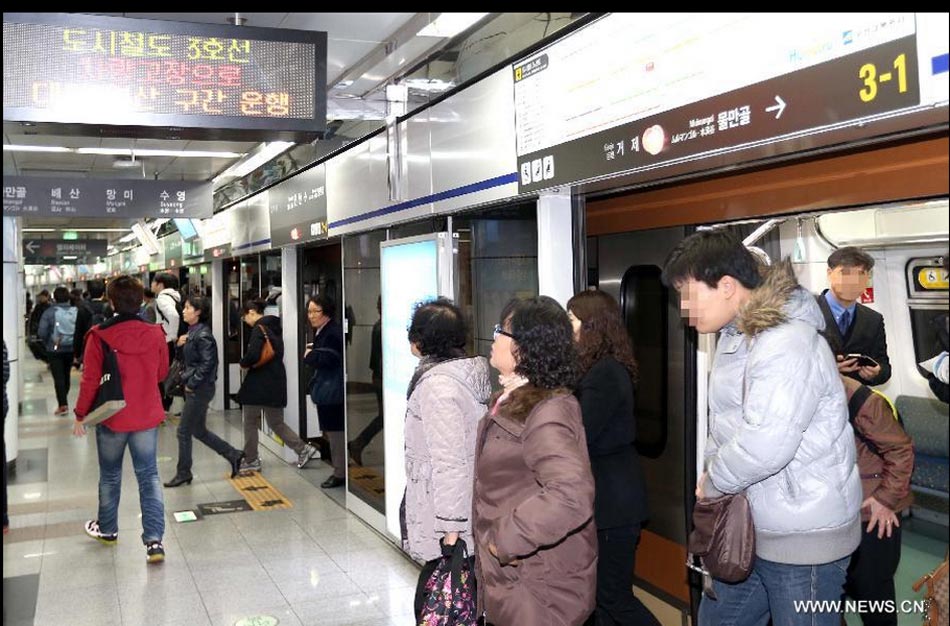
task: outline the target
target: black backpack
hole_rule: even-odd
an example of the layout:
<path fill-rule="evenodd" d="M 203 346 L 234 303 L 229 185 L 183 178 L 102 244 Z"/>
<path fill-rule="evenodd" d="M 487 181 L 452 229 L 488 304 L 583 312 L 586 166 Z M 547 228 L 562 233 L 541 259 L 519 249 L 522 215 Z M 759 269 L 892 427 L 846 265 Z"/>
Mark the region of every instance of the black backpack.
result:
<path fill-rule="evenodd" d="M 178 337 L 187 334 L 189 327 L 183 318 L 183 304 L 181 300 L 176 300 L 171 296 L 166 294 L 166 296 L 172 299 L 175 304 L 175 308 L 179 318 L 179 324 L 176 336 Z M 157 298 L 163 294 L 159 294 L 156 298 L 156 304 L 155 308 L 157 313 L 163 320 L 168 321 L 157 303 Z"/>

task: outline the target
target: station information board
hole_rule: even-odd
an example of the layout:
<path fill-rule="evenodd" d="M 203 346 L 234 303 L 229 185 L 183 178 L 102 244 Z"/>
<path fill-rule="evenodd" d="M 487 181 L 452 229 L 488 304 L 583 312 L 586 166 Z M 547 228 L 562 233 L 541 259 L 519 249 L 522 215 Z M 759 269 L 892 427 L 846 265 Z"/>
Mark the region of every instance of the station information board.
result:
<path fill-rule="evenodd" d="M 189 181 L 122 179 L 116 180 L 85 178 L 56 178 L 29 176 L 3 176 L 3 215 L 29 217 L 85 217 L 106 218 L 179 217 L 202 218 L 212 216 L 212 183 L 200 181 Z"/>
<path fill-rule="evenodd" d="M 326 165 L 322 163 L 298 173 L 268 190 L 268 205 L 270 220 L 271 246 L 276 247 L 327 238 Z"/>
<path fill-rule="evenodd" d="M 202 128 L 209 138 L 249 138 L 257 135 L 262 139 L 282 136 L 313 139 L 326 129 L 326 32 L 204 24 L 76 14 L 43 14 L 3 13 L 3 58 L 17 61 L 3 63 L 3 121 L 171 128 L 193 131 L 182 136 L 200 137 Z"/>
<path fill-rule="evenodd" d="M 693 159 L 761 143 L 927 104 L 947 103 L 947 13 L 922 15 L 911 13 L 867 14 L 610 14 L 512 65 L 516 112 L 516 138 L 520 193 Z"/>

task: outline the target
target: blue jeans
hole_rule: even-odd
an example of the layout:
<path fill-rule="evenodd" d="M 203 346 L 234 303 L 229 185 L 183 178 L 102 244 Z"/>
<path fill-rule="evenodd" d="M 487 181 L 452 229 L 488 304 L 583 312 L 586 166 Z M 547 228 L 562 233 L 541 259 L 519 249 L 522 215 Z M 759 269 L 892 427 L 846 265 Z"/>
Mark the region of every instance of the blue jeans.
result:
<path fill-rule="evenodd" d="M 132 432 L 116 432 L 101 424 L 96 427 L 96 436 L 100 474 L 99 485 L 99 506 L 98 519 L 101 532 L 110 534 L 119 532 L 117 516 L 121 491 L 122 470 L 125 448 L 129 447 L 138 484 L 143 528 L 142 539 L 144 543 L 162 540 L 165 526 L 163 496 L 157 468 L 157 450 L 158 428 Z"/>
<path fill-rule="evenodd" d="M 185 394 L 185 402 L 177 432 L 179 455 L 177 467 L 177 476 L 190 476 L 193 462 L 192 453 L 192 437 L 200 441 L 222 456 L 230 461 L 239 456 L 241 452 L 206 428 L 208 407 L 215 392 L 214 387 L 201 387 L 193 392 Z"/>
<path fill-rule="evenodd" d="M 718 599 L 712 600 L 704 594 L 701 601 L 699 613 L 699 626 L 765 626 L 771 617 L 773 626 L 841 626 L 841 614 L 829 610 L 817 612 L 795 604 L 799 601 L 840 601 L 850 556 L 842 559 L 821 565 L 793 565 L 777 563 L 756 558 L 752 574 L 744 581 L 735 585 L 713 580 L 714 591 Z"/>

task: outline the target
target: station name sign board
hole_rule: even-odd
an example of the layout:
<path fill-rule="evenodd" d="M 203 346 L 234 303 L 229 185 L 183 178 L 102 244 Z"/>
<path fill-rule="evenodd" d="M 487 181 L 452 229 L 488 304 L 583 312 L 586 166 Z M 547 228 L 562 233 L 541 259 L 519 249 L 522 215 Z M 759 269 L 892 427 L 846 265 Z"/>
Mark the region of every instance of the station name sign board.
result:
<path fill-rule="evenodd" d="M 268 191 L 268 208 L 270 217 L 271 246 L 276 247 L 327 238 L 327 217 L 326 166 L 322 163 L 282 181 Z"/>
<path fill-rule="evenodd" d="M 91 263 L 106 257 L 108 241 L 104 239 L 65 240 L 61 239 L 24 239 L 23 246 L 24 265 L 67 264 Z"/>
<path fill-rule="evenodd" d="M 610 14 L 512 66 L 516 111 L 516 137 L 519 189 L 521 193 L 640 171 L 649 179 L 659 176 L 648 172 L 673 163 L 688 164 L 688 169 L 704 170 L 703 159 L 714 154 L 722 161 L 739 162 L 738 150 L 856 124 L 881 116 L 947 102 L 947 15 L 906 13 L 850 14 L 656 14 Z"/>
<path fill-rule="evenodd" d="M 3 121 L 89 125 L 90 135 L 97 126 L 137 127 L 136 136 L 176 137 L 220 139 L 312 139 L 324 133 L 326 121 L 326 70 L 327 41 L 326 32 L 192 23 L 67 13 L 3 13 L 3 56 L 17 61 L 3 64 Z"/>
<path fill-rule="evenodd" d="M 55 178 L 27 176 L 3 176 L 3 215 L 29 217 L 73 217 L 114 218 L 175 217 L 203 218 L 212 216 L 212 183 L 199 181 L 177 181 L 125 179 Z"/>

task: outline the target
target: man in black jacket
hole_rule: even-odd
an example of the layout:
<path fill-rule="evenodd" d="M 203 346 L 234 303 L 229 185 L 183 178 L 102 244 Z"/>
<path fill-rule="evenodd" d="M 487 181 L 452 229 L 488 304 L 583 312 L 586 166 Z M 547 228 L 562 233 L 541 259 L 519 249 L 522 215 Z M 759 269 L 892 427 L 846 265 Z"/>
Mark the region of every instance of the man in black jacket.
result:
<path fill-rule="evenodd" d="M 816 298 L 826 321 L 825 333 L 835 338 L 842 349 L 836 356 L 839 372 L 864 384 L 871 385 L 881 385 L 891 378 L 891 368 L 887 353 L 886 336 L 883 315 L 857 302 L 868 286 L 871 271 L 875 259 L 857 247 L 845 247 L 837 250 L 828 257 L 828 275 L 830 288 Z M 859 354 L 875 360 L 878 365 L 862 364 L 855 358 L 845 358 L 849 354 Z"/>

